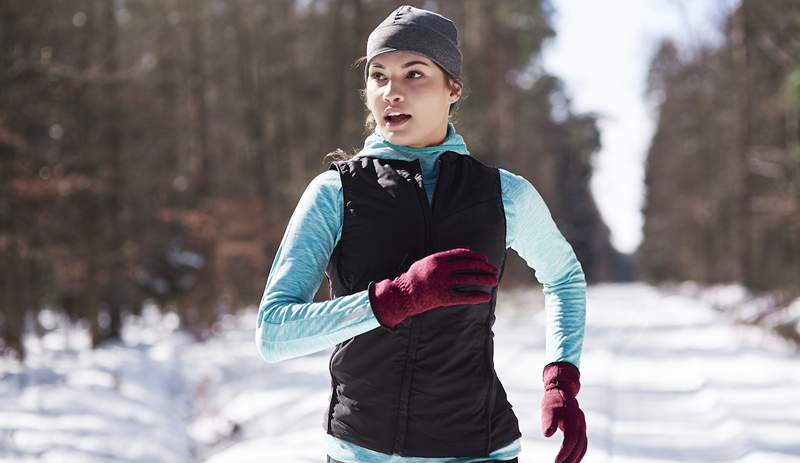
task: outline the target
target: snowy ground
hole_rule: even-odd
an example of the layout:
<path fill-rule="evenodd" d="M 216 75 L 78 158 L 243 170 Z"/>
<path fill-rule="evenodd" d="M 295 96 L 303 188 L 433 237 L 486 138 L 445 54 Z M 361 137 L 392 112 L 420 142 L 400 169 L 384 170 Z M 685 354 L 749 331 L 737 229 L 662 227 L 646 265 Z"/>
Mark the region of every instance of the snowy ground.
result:
<path fill-rule="evenodd" d="M 8 359 L 0 359 L 0 462 L 209 462 L 324 462 L 323 417 L 329 395 L 328 351 L 276 364 L 266 364 L 258 357 L 253 340 L 255 312 L 227 320 L 218 336 L 205 343 L 194 343 L 175 330 L 175 319 L 147 311 L 148 316 L 125 327 L 124 342 L 91 352 L 84 332 L 74 328 L 66 339 L 63 330 L 54 330 L 41 340 L 28 339 L 29 356 L 24 369 Z M 582 387 L 578 399 L 587 416 L 589 448 L 583 462 L 645 463 L 680 462 L 800 463 L 800 372 L 797 349 L 757 327 L 733 324 L 730 317 L 711 308 L 708 300 L 638 284 L 590 286 L 586 337 L 581 361 Z M 496 367 L 520 420 L 523 436 L 521 462 L 552 462 L 560 444 L 561 432 L 546 440 L 540 430 L 541 369 L 544 358 L 544 332 L 540 289 L 526 292 L 501 291 L 496 332 Z"/>

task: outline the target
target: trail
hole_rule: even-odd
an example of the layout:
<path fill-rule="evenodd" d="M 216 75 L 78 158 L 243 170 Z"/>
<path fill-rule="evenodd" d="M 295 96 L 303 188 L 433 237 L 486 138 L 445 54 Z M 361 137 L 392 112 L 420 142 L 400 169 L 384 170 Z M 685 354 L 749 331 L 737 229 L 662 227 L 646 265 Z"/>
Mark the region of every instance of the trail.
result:
<path fill-rule="evenodd" d="M 175 319 L 128 327 L 124 341 L 92 352 L 84 335 L 72 333 L 71 348 L 61 333 L 53 332 L 40 342 L 32 342 L 26 370 L 0 358 L 0 463 L 38 461 L 176 463 L 201 461 L 209 463 L 322 462 L 325 455 L 323 421 L 329 394 L 328 361 L 330 350 L 276 364 L 265 364 L 256 353 L 253 339 L 255 311 L 226 319 L 219 334 L 199 344 L 174 331 Z M 578 400 L 587 417 L 589 447 L 584 463 L 656 463 L 669 462 L 800 463 L 800 372 L 797 349 L 759 327 L 738 325 L 703 301 L 641 284 L 607 284 L 588 287 L 587 327 L 581 359 L 582 386 Z M 560 431 L 548 439 L 541 435 L 539 409 L 545 342 L 541 289 L 500 292 L 495 330 L 495 365 L 519 419 L 523 434 L 521 462 L 550 462 L 555 458 L 563 436 Z"/>

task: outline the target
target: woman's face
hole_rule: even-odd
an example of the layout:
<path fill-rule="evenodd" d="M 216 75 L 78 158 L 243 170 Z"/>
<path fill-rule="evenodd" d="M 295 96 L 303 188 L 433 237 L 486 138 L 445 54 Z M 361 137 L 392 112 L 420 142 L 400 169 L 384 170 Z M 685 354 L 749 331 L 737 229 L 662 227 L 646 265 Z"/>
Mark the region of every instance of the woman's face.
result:
<path fill-rule="evenodd" d="M 447 76 L 436 64 L 426 57 L 412 52 L 402 51 L 381 53 L 370 61 L 366 89 L 366 104 L 373 116 L 381 133 L 391 143 L 415 147 L 422 147 L 440 144 L 447 134 L 448 113 L 450 105 L 460 98 L 461 90 L 457 87 L 452 92 L 447 85 Z M 398 117 L 387 117 L 392 114 L 402 114 Z"/>

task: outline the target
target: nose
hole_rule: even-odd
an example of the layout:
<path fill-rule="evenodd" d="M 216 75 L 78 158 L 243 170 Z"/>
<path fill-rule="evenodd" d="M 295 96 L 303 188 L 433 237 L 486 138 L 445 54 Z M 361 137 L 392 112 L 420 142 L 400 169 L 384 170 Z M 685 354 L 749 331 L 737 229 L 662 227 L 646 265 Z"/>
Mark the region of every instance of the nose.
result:
<path fill-rule="evenodd" d="M 389 103 L 396 103 L 402 101 L 404 97 L 400 91 L 399 85 L 395 84 L 390 78 L 384 86 L 384 100 Z"/>

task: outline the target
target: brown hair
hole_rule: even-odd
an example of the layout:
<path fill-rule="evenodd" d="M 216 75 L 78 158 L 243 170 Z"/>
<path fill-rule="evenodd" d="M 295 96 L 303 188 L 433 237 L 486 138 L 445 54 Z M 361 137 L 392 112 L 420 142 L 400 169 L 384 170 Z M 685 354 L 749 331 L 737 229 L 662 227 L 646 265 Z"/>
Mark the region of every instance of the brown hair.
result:
<path fill-rule="evenodd" d="M 463 85 L 459 83 L 446 71 L 438 64 L 433 63 L 442 71 L 446 78 L 446 84 L 449 90 L 453 90 L 458 86 L 462 86 L 462 94 L 459 100 L 451 104 L 448 111 L 451 118 L 454 118 L 453 114 L 458 108 L 460 103 L 465 97 Z M 337 149 L 325 155 L 322 161 L 327 164 L 334 161 L 345 160 L 351 159 L 360 149 L 354 148 L 352 153 L 348 153 L 338 147 Z M 376 126 L 376 122 L 370 110 L 365 108 L 365 113 L 364 130 L 363 135 L 367 136 L 373 132 Z M 366 55 L 355 60 L 352 67 L 356 68 L 366 62 Z M 366 89 L 362 87 L 359 91 L 360 100 L 366 105 Z"/>

